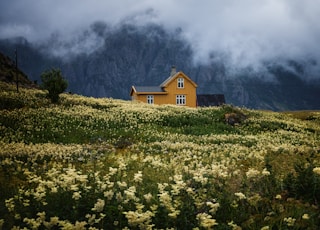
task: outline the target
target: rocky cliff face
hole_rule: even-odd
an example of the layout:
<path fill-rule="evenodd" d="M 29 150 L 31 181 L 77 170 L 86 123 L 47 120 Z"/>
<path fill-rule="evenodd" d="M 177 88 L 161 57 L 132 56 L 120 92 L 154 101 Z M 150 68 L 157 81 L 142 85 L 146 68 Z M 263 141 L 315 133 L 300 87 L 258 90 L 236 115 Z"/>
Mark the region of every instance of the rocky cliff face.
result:
<path fill-rule="evenodd" d="M 63 75 L 69 80 L 69 90 L 75 93 L 97 97 L 109 97 L 125 99 L 129 99 L 129 93 L 131 85 L 158 85 L 169 76 L 171 65 L 176 65 L 178 70 L 183 71 L 198 84 L 198 93 L 207 94 L 225 94 L 227 103 L 253 108 L 279 110 L 312 109 L 320 109 L 319 93 L 320 89 L 320 82 L 315 80 L 310 82 L 302 81 L 299 72 L 303 71 L 303 66 L 299 66 L 299 71 L 291 71 L 299 64 L 293 61 L 286 63 L 293 67 L 289 70 L 276 63 L 270 63 L 266 64 L 267 73 L 254 71 L 248 69 L 239 71 L 230 76 L 228 69 L 232 68 L 219 59 L 215 58 L 205 64 L 194 64 L 192 49 L 183 39 L 179 30 L 168 32 L 159 26 L 153 25 L 138 27 L 126 24 L 112 30 L 103 24 L 95 24 L 89 31 L 101 40 L 101 45 L 98 49 L 89 51 L 79 49 L 76 54 L 68 56 L 68 50 L 72 44 L 64 46 L 54 39 L 46 44 L 37 45 L 31 44 L 23 38 L 9 41 L 5 40 L 0 41 L 0 50 L 9 56 L 13 56 L 14 48 L 18 48 L 20 54 L 19 58 L 20 68 L 33 80 L 39 80 L 41 72 L 52 67 L 61 68 Z M 61 48 L 65 47 L 64 55 L 52 56 L 49 51 L 54 46 Z"/>

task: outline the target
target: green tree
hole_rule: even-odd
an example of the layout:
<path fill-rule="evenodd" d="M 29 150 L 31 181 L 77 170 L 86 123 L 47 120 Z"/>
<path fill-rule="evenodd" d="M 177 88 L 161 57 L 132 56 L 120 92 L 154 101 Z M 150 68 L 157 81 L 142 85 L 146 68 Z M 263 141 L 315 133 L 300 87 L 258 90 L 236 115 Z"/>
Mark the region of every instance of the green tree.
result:
<path fill-rule="evenodd" d="M 57 69 L 52 69 L 46 71 L 41 74 L 42 86 L 43 89 L 48 90 L 48 97 L 51 99 L 52 103 L 57 103 L 59 100 L 59 94 L 63 93 L 67 88 L 68 87 L 68 83 L 63 77 L 61 73 L 61 70 Z"/>

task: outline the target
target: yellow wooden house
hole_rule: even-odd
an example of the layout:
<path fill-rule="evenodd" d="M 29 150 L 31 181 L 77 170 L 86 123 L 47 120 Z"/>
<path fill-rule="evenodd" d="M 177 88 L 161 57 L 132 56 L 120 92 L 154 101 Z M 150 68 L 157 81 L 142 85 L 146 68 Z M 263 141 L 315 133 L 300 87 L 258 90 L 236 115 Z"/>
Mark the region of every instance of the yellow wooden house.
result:
<path fill-rule="evenodd" d="M 130 93 L 130 95 L 133 101 L 139 101 L 144 102 L 150 104 L 159 104 L 157 105 L 166 104 L 171 104 L 183 106 L 196 107 L 197 105 L 197 93 L 196 95 L 197 84 L 181 71 L 177 72 L 175 67 L 172 67 L 170 76 L 159 86 L 132 86 Z"/>

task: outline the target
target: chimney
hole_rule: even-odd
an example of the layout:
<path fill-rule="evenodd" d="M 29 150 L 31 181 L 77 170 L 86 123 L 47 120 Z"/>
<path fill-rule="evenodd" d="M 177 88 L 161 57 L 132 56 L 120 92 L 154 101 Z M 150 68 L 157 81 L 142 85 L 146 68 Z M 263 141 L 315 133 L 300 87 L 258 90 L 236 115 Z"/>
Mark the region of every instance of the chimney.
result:
<path fill-rule="evenodd" d="M 171 68 L 171 71 L 170 76 L 172 76 L 176 74 L 176 66 L 173 65 Z"/>

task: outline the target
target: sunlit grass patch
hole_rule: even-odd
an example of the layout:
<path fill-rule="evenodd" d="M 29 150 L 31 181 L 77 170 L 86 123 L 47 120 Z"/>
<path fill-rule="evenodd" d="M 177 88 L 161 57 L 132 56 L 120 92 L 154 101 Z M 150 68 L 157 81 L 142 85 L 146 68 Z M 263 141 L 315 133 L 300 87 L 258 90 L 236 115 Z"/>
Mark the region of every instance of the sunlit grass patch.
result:
<path fill-rule="evenodd" d="M 287 111 L 282 113 L 287 114 L 297 119 L 304 120 L 311 120 L 315 121 L 315 120 L 319 121 L 320 119 L 320 111 L 304 110 L 306 111 Z"/>

